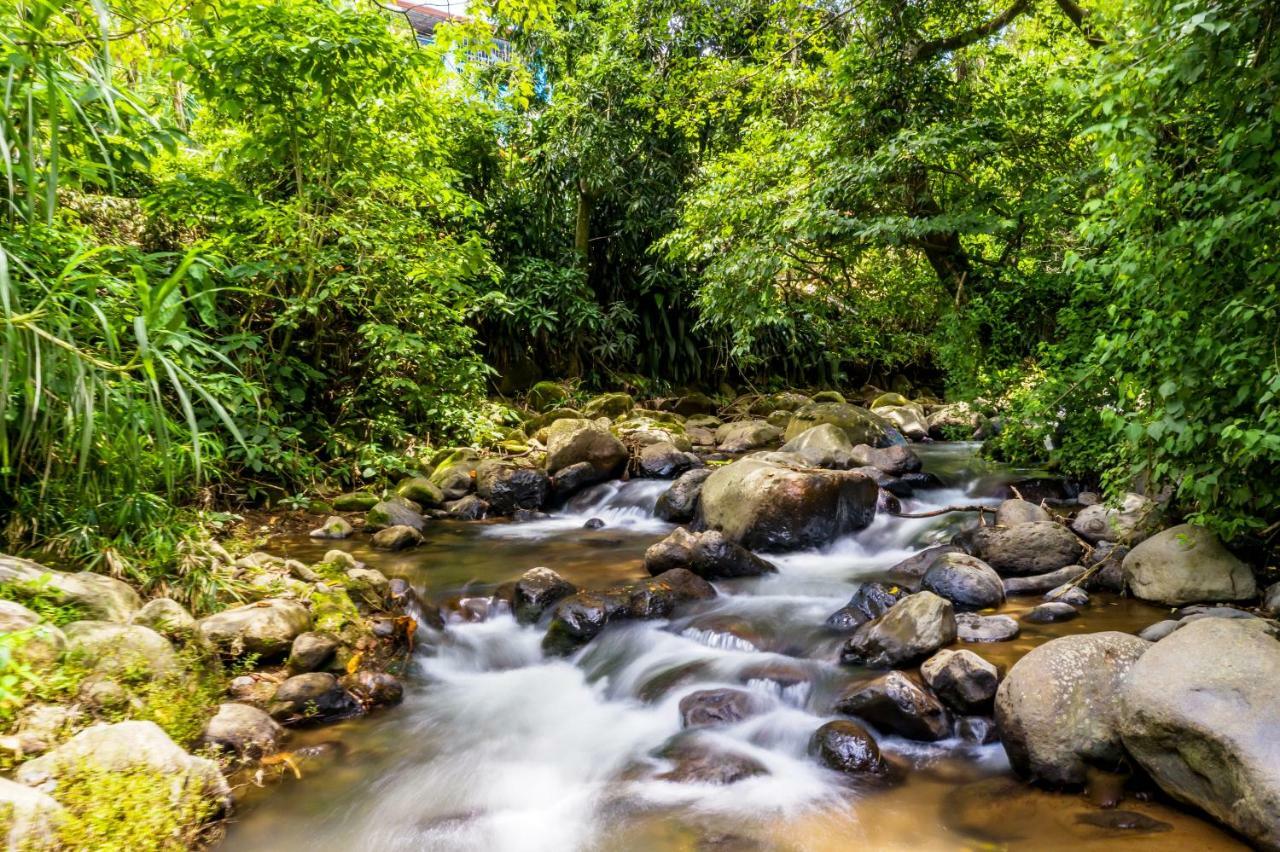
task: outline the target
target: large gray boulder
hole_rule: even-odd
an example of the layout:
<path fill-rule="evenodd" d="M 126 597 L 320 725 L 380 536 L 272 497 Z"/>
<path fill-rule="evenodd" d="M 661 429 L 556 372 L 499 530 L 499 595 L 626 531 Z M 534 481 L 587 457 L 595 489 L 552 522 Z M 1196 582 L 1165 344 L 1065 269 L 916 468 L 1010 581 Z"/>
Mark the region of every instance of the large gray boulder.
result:
<path fill-rule="evenodd" d="M 719 450 L 728 453 L 741 453 L 775 444 L 782 438 L 782 430 L 764 421 L 753 420 L 722 424 L 716 431 L 715 437 Z"/>
<path fill-rule="evenodd" d="M 924 591 L 905 597 L 882 615 L 860 626 L 841 649 L 841 661 L 846 664 L 862 665 L 874 668 L 890 668 L 908 663 L 926 656 L 957 639 L 957 628 L 954 610 L 950 602 L 930 592 Z"/>
<path fill-rule="evenodd" d="M 959 713 L 969 715 L 987 711 L 993 701 L 999 682 L 999 672 L 996 666 L 969 650 L 944 650 L 939 651 L 921 665 L 921 676 L 930 689 L 948 706 Z"/>
<path fill-rule="evenodd" d="M 1214 533 L 1205 528 L 1184 524 L 1164 530 L 1134 547 L 1124 559 L 1123 569 L 1126 585 L 1135 596 L 1141 599 L 1174 606 L 1198 602 L 1233 601 L 1250 599 L 1257 595 L 1256 581 L 1249 566 L 1229 552 Z"/>
<path fill-rule="evenodd" d="M 152 629 L 138 624 L 128 625 L 95 621 L 81 621 L 69 624 L 64 629 L 68 644 L 67 649 L 68 656 L 100 675 L 119 677 L 126 675 L 154 679 L 179 673 L 181 666 L 177 654 L 168 640 Z"/>
<path fill-rule="evenodd" d="M 815 467 L 836 468 L 845 468 L 850 466 L 854 446 L 842 429 L 830 423 L 825 423 L 813 427 L 788 440 L 781 448 L 782 452 L 794 453 L 804 458 L 807 463 Z"/>
<path fill-rule="evenodd" d="M 1004 583 L 994 569 L 975 557 L 960 553 L 947 553 L 939 556 L 923 576 L 921 583 L 921 588 L 939 595 L 951 601 L 958 610 L 978 610 L 1000 605 L 1005 599 Z"/>
<path fill-rule="evenodd" d="M 868 525 L 874 517 L 878 491 L 876 484 L 868 477 L 854 472 L 802 470 L 776 462 L 749 457 L 736 461 L 713 472 L 703 484 L 699 504 L 699 516 L 705 528 L 721 530 L 726 538 L 753 550 L 778 551 L 817 546 Z"/>
<path fill-rule="evenodd" d="M 126 721 L 113 724 L 100 724 L 87 728 L 53 750 L 20 766 L 14 780 L 55 796 L 63 779 L 87 771 L 114 773 L 145 772 L 171 781 L 171 804 L 175 809 L 188 810 L 202 799 L 222 809 L 230 806 L 231 800 L 230 790 L 215 762 L 205 758 L 192 756 L 175 744 L 158 725 L 150 721 Z"/>
<path fill-rule="evenodd" d="M 1161 513 L 1159 504 L 1144 496 L 1136 493 L 1127 493 L 1118 508 L 1097 504 L 1083 508 L 1072 523 L 1072 529 L 1082 538 L 1091 543 L 1096 543 L 1103 540 L 1131 545 L 1139 543 L 1152 535 L 1159 527 Z"/>
<path fill-rule="evenodd" d="M 653 577 L 676 568 L 685 568 L 706 580 L 725 578 L 756 576 L 776 572 L 776 567 L 740 545 L 727 539 L 721 532 L 714 530 L 692 533 L 680 526 L 663 540 L 649 547 L 645 554 L 645 567 Z"/>
<path fill-rule="evenodd" d="M 1008 527 L 1023 523 L 1052 521 L 1050 514 L 1041 506 L 1022 499 L 1007 499 L 1000 504 L 996 511 L 995 522 L 997 526 Z"/>
<path fill-rule="evenodd" d="M 397 526 L 409 527 L 420 533 L 426 528 L 426 520 L 417 505 L 404 498 L 398 497 L 379 502 L 366 513 L 365 530 L 376 531 Z"/>
<path fill-rule="evenodd" d="M 1275 697 L 1280 678 L 1280 634 L 1275 624 L 1261 619 L 1204 618 L 1187 624 L 1155 644 L 1133 665 L 1120 692 L 1119 731 L 1126 749 L 1168 795 L 1201 808 L 1264 849 L 1280 849 L 1280 706 Z"/>
<path fill-rule="evenodd" d="M 1077 537 L 1065 527 L 1050 521 L 1017 523 L 1009 527 L 982 527 L 973 532 L 970 540 L 973 553 L 1002 575 L 1023 575 L 1044 573 L 1077 563 L 1084 552 L 1084 547 Z"/>
<path fill-rule="evenodd" d="M 185 639 L 195 635 L 197 620 L 178 602 L 166 597 L 150 600 L 133 616 L 133 623 L 149 628 L 170 639 Z"/>
<path fill-rule="evenodd" d="M 251 760 L 275 753 L 286 735 L 284 729 L 264 711 L 251 705 L 239 703 L 225 703 L 220 705 L 216 714 L 207 722 L 202 734 L 202 744 L 211 748 L 229 751 L 242 760 Z"/>
<path fill-rule="evenodd" d="M 683 523 L 693 520 L 696 515 L 698 503 L 703 485 L 713 472 L 710 468 L 696 468 L 681 475 L 674 481 L 669 489 L 659 496 L 654 511 L 658 517 L 673 523 Z"/>
<path fill-rule="evenodd" d="M 282 657 L 290 651 L 293 641 L 298 635 L 311 629 L 311 617 L 307 607 L 297 601 L 281 599 L 269 599 L 260 602 L 233 608 L 205 617 L 198 622 L 198 630 L 203 637 L 228 656 L 238 657 L 253 654 L 268 660 Z"/>
<path fill-rule="evenodd" d="M 884 446 L 892 443 L 890 435 L 896 431 L 888 421 L 864 408 L 848 404 L 834 403 L 812 403 L 802 406 L 794 412 L 784 436 L 785 440 L 790 441 L 811 428 L 824 424 L 831 424 L 841 429 L 853 445 L 866 444 L 873 446 Z"/>
<path fill-rule="evenodd" d="M 686 569 L 676 568 L 653 578 L 618 587 L 594 591 L 579 591 L 560 600 L 552 610 L 553 616 L 542 644 L 543 650 L 550 654 L 567 655 L 594 638 L 610 623 L 669 617 L 678 605 L 691 601 L 715 598 L 716 592 L 710 584 Z"/>
<path fill-rule="evenodd" d="M 637 454 L 635 468 L 640 476 L 654 478 L 673 478 L 690 469 L 701 465 L 701 459 L 692 452 L 682 451 L 669 442 L 657 442 L 642 447 Z"/>
<path fill-rule="evenodd" d="M 892 476 L 899 476 L 919 472 L 924 463 L 917 454 L 907 446 L 897 445 L 880 448 L 875 448 L 865 444 L 861 444 L 853 448 L 853 458 L 858 465 L 870 466 Z"/>
<path fill-rule="evenodd" d="M 60 848 L 58 830 L 65 816 L 64 808 L 49 795 L 34 788 L 0 777 L 0 841 L 9 852 L 43 852 Z"/>
<path fill-rule="evenodd" d="M 1117 768 L 1125 758 L 1119 730 L 1119 692 L 1131 668 L 1152 645 L 1134 636 L 1116 631 L 1062 637 L 1048 642 L 1027 653 L 1010 670 L 997 691 L 995 703 L 996 718 L 1004 746 L 1014 770 L 1024 777 L 1054 785 L 1083 785 L 1089 767 Z"/>
<path fill-rule="evenodd" d="M 0 583 L 9 584 L 19 598 L 29 593 L 32 597 L 39 595 L 52 599 L 58 603 L 77 607 L 86 615 L 94 619 L 126 623 L 141 606 L 141 598 L 128 584 L 114 578 L 89 572 L 69 573 L 50 569 L 31 561 L 0 554 Z"/>
<path fill-rule="evenodd" d="M 507 515 L 518 509 L 538 509 L 547 503 L 550 492 L 550 480 L 545 471 L 517 462 L 495 459 L 480 463 L 476 469 L 476 494 L 487 502 L 495 513 Z"/>
<path fill-rule="evenodd" d="M 885 731 L 896 733 L 911 739 L 926 741 L 938 741 L 951 735 L 951 717 L 937 698 L 901 671 L 891 671 L 867 683 L 858 685 L 848 691 L 837 700 L 835 710 L 840 713 L 858 717 Z"/>
<path fill-rule="evenodd" d="M 546 470 L 552 475 L 577 463 L 588 462 L 594 472 L 594 481 L 600 481 L 619 473 L 628 458 L 627 448 L 606 426 L 591 420 L 581 419 L 564 419 L 553 422 L 548 431 Z"/>

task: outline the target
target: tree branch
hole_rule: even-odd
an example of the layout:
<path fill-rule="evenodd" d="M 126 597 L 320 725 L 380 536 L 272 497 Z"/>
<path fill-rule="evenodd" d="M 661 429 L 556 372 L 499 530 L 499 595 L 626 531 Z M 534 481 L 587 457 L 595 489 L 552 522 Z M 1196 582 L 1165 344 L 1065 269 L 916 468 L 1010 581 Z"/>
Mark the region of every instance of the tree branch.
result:
<path fill-rule="evenodd" d="M 1080 31 L 1089 45 L 1095 48 L 1103 47 L 1107 42 L 1098 32 L 1096 28 L 1087 20 L 1090 13 L 1073 0 L 1056 0 L 1058 6 L 1066 16 Z"/>
<path fill-rule="evenodd" d="M 1030 9 L 1033 0 L 1015 0 L 1007 9 L 989 20 L 968 30 L 944 38 L 912 44 L 908 48 L 907 57 L 909 62 L 921 62 L 932 58 L 942 53 L 952 51 L 967 46 L 1001 30 L 1015 19 Z"/>

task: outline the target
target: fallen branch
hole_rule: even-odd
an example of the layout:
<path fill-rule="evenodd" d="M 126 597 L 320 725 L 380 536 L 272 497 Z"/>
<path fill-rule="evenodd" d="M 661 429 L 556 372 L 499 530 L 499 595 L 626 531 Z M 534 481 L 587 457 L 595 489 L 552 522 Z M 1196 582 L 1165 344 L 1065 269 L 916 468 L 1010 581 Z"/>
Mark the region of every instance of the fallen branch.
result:
<path fill-rule="evenodd" d="M 913 513 L 893 513 L 892 517 L 911 518 L 921 518 L 934 517 L 953 512 L 976 512 L 980 513 L 987 512 L 996 513 L 996 507 L 984 505 L 965 505 L 961 506 L 950 506 L 925 512 Z"/>

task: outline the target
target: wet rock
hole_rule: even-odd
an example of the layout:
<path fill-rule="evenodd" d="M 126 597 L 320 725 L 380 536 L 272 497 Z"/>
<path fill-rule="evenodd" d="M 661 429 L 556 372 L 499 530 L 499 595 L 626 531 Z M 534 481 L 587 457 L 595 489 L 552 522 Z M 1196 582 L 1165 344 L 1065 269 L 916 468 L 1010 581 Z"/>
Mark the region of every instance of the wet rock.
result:
<path fill-rule="evenodd" d="M 606 522 L 600 518 L 589 518 L 583 525 L 583 529 L 592 530 L 596 530 L 604 528 L 607 526 Z"/>
<path fill-rule="evenodd" d="M 964 742 L 981 745 L 990 744 L 999 741 L 999 732 L 994 720 L 986 716 L 965 716 L 957 720 L 955 727 L 957 736 Z"/>
<path fill-rule="evenodd" d="M 1045 600 L 1051 602 L 1059 602 L 1076 607 L 1087 606 L 1090 601 L 1089 595 L 1077 585 L 1065 584 L 1045 593 Z"/>
<path fill-rule="evenodd" d="M 995 520 L 996 526 L 1008 527 L 1023 523 L 1047 522 L 1052 520 L 1051 516 L 1042 506 L 1017 498 L 1003 501 L 997 509 Z"/>
<path fill-rule="evenodd" d="M 658 497 L 654 513 L 660 518 L 669 522 L 682 523 L 691 521 L 696 515 L 698 503 L 703 484 L 712 473 L 710 468 L 698 468 L 688 471 L 679 476 L 668 490 Z"/>
<path fill-rule="evenodd" d="M 1091 543 L 1106 541 L 1135 545 L 1149 537 L 1159 529 L 1161 512 L 1159 504 L 1139 494 L 1127 493 L 1119 508 L 1102 505 L 1094 505 L 1084 508 L 1072 522 L 1072 529 L 1082 538 Z"/>
<path fill-rule="evenodd" d="M 1082 824 L 1097 827 L 1113 832 L 1121 831 L 1136 834 L 1162 833 L 1173 830 L 1173 825 L 1136 812 L 1121 810 L 1104 810 L 1076 815 L 1075 822 Z"/>
<path fill-rule="evenodd" d="M 842 648 L 841 661 L 846 664 L 864 665 L 875 668 L 887 668 L 904 664 L 928 655 L 955 640 L 957 635 L 956 618 L 950 602 L 930 592 L 924 591 L 905 597 L 885 613 L 858 628 Z"/>
<path fill-rule="evenodd" d="M 423 508 L 429 508 L 441 506 L 446 498 L 443 489 L 429 478 L 422 476 L 416 476 L 401 480 L 397 485 L 395 490 L 396 496 L 412 502 Z"/>
<path fill-rule="evenodd" d="M 900 445 L 878 448 L 874 448 L 866 444 L 860 444 L 853 448 L 852 454 L 856 464 L 872 466 L 886 474 L 898 477 L 919 472 L 923 463 L 918 455 L 908 447 Z"/>
<path fill-rule="evenodd" d="M 293 641 L 286 665 L 289 671 L 296 674 L 317 671 L 326 667 L 333 658 L 340 644 L 336 637 L 323 632 L 307 632 L 299 635 Z"/>
<path fill-rule="evenodd" d="M 406 526 L 420 533 L 426 528 L 426 521 L 417 505 L 402 498 L 393 499 L 379 502 L 366 513 L 365 526 L 367 530 L 376 531 L 397 526 Z"/>
<path fill-rule="evenodd" d="M 876 507 L 877 513 L 881 513 L 889 515 L 895 515 L 901 513 L 902 509 L 900 499 L 889 490 L 881 487 L 878 491 Z"/>
<path fill-rule="evenodd" d="M 917 472 L 904 474 L 899 478 L 899 482 L 910 487 L 914 490 L 920 490 L 937 489 L 945 487 L 945 484 L 934 474 L 928 472 L 921 471 Z"/>
<path fill-rule="evenodd" d="M 1132 667 L 1120 691 L 1119 733 L 1127 750 L 1167 794 L 1202 809 L 1263 848 L 1280 848 L 1280 706 L 1276 701 L 1276 684 L 1280 682 L 1280 633 L 1275 625 L 1260 619 L 1247 620 L 1210 618 L 1189 623 L 1153 646 Z"/>
<path fill-rule="evenodd" d="M 746 691 L 730 688 L 720 688 L 693 692 L 681 699 L 679 709 L 682 725 L 688 727 L 735 724 L 752 715 L 756 710 L 756 698 Z"/>
<path fill-rule="evenodd" d="M 850 466 L 854 447 L 843 430 L 831 424 L 821 424 L 805 431 L 787 441 L 781 448 L 782 452 L 795 453 L 803 457 L 812 466 L 830 468 L 846 468 Z"/>
<path fill-rule="evenodd" d="M 469 457 L 464 460 L 443 464 L 432 473 L 430 480 L 440 487 L 446 503 L 461 499 L 469 494 L 474 486 L 474 475 L 478 461 L 478 457 Z"/>
<path fill-rule="evenodd" d="M 654 577 L 674 568 L 686 568 L 704 579 L 711 579 L 756 576 L 777 571 L 775 566 L 728 539 L 716 529 L 695 534 L 682 527 L 676 529 L 666 538 L 647 549 L 645 555 L 645 567 Z"/>
<path fill-rule="evenodd" d="M 810 749 L 827 768 L 853 775 L 870 774 L 882 774 L 887 770 L 876 741 L 868 731 L 857 723 L 846 720 L 835 720 L 824 724 L 816 730 L 811 739 Z"/>
<path fill-rule="evenodd" d="M 419 531 L 410 526 L 400 525 L 394 525 L 378 531 L 372 536 L 372 546 L 380 550 L 393 551 L 403 550 L 419 545 L 423 542 L 423 538 Z"/>
<path fill-rule="evenodd" d="M 1006 594 L 1010 596 L 1014 595 L 1037 594 L 1049 591 L 1077 580 L 1085 573 L 1086 569 L 1079 565 L 1070 565 L 1052 572 L 1022 577 L 1012 577 L 1004 579 L 1003 583 Z"/>
<path fill-rule="evenodd" d="M 133 616 L 132 623 L 149 628 L 167 638 L 174 640 L 187 639 L 194 635 L 197 629 L 196 619 L 179 603 L 169 598 L 162 597 L 151 600 Z"/>
<path fill-rule="evenodd" d="M 321 526 L 308 532 L 311 538 L 322 539 L 331 539 L 338 540 L 348 538 L 353 532 L 353 527 L 344 517 L 334 515 L 327 518 Z"/>
<path fill-rule="evenodd" d="M 542 644 L 546 653 L 561 655 L 570 653 L 599 634 L 607 624 L 618 621 L 663 618 L 669 616 L 678 604 L 715 597 L 715 590 L 710 584 L 686 569 L 677 568 L 650 579 L 611 589 L 595 591 L 580 591 L 563 599 L 554 607 L 552 620 Z"/>
<path fill-rule="evenodd" d="M 491 460 L 479 463 L 476 470 L 476 494 L 487 502 L 491 510 L 499 515 L 509 515 L 517 509 L 538 509 L 547 503 L 550 492 L 550 481 L 546 473 L 539 469 L 508 461 Z"/>
<path fill-rule="evenodd" d="M 1145 628 L 1137 634 L 1139 638 L 1149 642 L 1156 642 L 1164 638 L 1174 632 L 1181 625 L 1178 620 L 1169 619 L 1160 621 Z"/>
<path fill-rule="evenodd" d="M 512 521 L 515 523 L 527 523 L 540 520 L 545 520 L 551 516 L 547 513 L 533 509 L 517 508 L 512 513 Z"/>
<path fill-rule="evenodd" d="M 717 750 L 701 742 L 684 739 L 663 749 L 658 755 L 674 764 L 671 769 L 657 776 L 661 780 L 683 783 L 729 785 L 748 778 L 767 774 L 766 768 L 753 758 L 739 754 Z"/>
<path fill-rule="evenodd" d="M 1256 582 L 1249 566 L 1228 551 L 1214 533 L 1205 528 L 1184 524 L 1163 531 L 1135 546 L 1123 560 L 1123 570 L 1127 586 L 1139 599 L 1175 606 L 1189 603 L 1244 600 L 1252 598 L 1257 594 Z"/>
<path fill-rule="evenodd" d="M 551 492 L 553 497 L 558 500 L 566 500 L 587 487 L 601 481 L 601 476 L 594 466 L 590 462 L 584 461 L 569 465 L 557 471 L 551 478 Z"/>
<path fill-rule="evenodd" d="M 403 700 L 403 686 L 398 678 L 386 672 L 362 670 L 354 673 L 348 673 L 339 681 L 347 693 L 358 701 L 362 708 L 367 709 L 396 705 Z"/>
<path fill-rule="evenodd" d="M 718 447 L 723 453 L 743 453 L 778 443 L 782 437 L 782 430 L 764 421 L 752 420 L 724 424 L 717 429 L 715 436 Z"/>
<path fill-rule="evenodd" d="M 543 613 L 561 600 L 575 593 L 578 589 L 553 570 L 543 567 L 536 567 L 525 572 L 516 582 L 513 590 L 512 609 L 518 622 L 524 624 L 535 624 Z"/>
<path fill-rule="evenodd" d="M 868 582 L 861 585 L 846 605 L 827 618 L 826 626 L 845 632 L 852 630 L 869 621 L 882 615 L 909 593 L 906 589 L 897 585 L 874 582 Z"/>
<path fill-rule="evenodd" d="M 285 736 L 285 730 L 264 711 L 250 705 L 238 703 L 225 703 L 220 705 L 217 712 L 206 724 L 200 740 L 205 747 L 231 752 L 242 760 L 256 760 L 276 752 Z"/>
<path fill-rule="evenodd" d="M 930 689 L 949 707 L 960 714 L 972 714 L 988 710 L 993 702 L 999 682 L 999 672 L 995 666 L 971 651 L 965 650 L 954 651 L 941 650 L 921 665 L 921 676 Z"/>
<path fill-rule="evenodd" d="M 1021 776 L 1054 785 L 1079 785 L 1085 783 L 1089 767 L 1114 768 L 1125 758 L 1119 727 L 1120 688 L 1135 663 L 1152 645 L 1134 636 L 1116 631 L 1060 637 L 1035 648 L 1015 663 L 998 689 L 995 704 L 997 721 L 1006 752 L 1015 771 Z"/>
<path fill-rule="evenodd" d="M 1024 575 L 1044 573 L 1077 563 L 1084 552 L 1083 545 L 1070 530 L 1054 522 L 1029 522 L 1007 527 L 986 527 L 977 529 L 972 536 L 973 553 L 1003 575 Z"/>
<path fill-rule="evenodd" d="M 918 591 L 923 577 L 928 570 L 938 558 L 945 554 L 952 553 L 964 553 L 961 549 L 953 545 L 936 545 L 925 549 L 895 564 L 886 573 L 889 580 L 903 585 L 914 591 Z"/>
<path fill-rule="evenodd" d="M 678 450 L 675 446 L 667 442 L 658 442 L 643 447 L 637 455 L 637 468 L 641 476 L 655 478 L 673 478 L 692 468 L 700 466 L 702 461 L 695 454 Z"/>
<path fill-rule="evenodd" d="M 116 678 L 127 675 L 131 678 L 151 680 L 175 674 L 181 670 L 179 659 L 170 642 L 152 629 L 139 625 L 127 625 L 97 621 L 78 621 L 64 627 L 68 656 L 99 675 Z"/>
<path fill-rule="evenodd" d="M 253 654 L 265 660 L 277 659 L 285 655 L 290 649 L 293 641 L 299 634 L 311 629 L 311 617 L 306 607 L 297 601 L 278 599 L 271 599 L 222 611 L 199 620 L 197 626 L 201 635 L 227 656 L 238 657 Z"/>
<path fill-rule="evenodd" d="M 836 712 L 859 717 L 882 729 L 916 740 L 935 741 L 948 737 L 951 732 L 950 716 L 939 700 L 902 672 L 894 670 L 868 683 L 854 688 L 839 698 L 835 706 Z"/>
<path fill-rule="evenodd" d="M 4 778 L 0 778 L 0 812 L 3 816 L 3 822 L 0 826 L 0 841 L 5 842 L 5 848 L 14 852 L 43 852 L 62 848 L 57 831 L 65 818 L 65 809 L 54 799 L 45 793 Z"/>
<path fill-rule="evenodd" d="M 950 553 L 939 556 L 925 574 L 921 583 L 922 589 L 933 592 L 951 601 L 958 610 L 974 610 L 997 606 L 1005 601 L 1005 589 L 1000 577 L 990 566 L 976 558 L 965 554 Z"/>
<path fill-rule="evenodd" d="M 957 637 L 959 641 L 969 643 L 986 643 L 1010 641 L 1019 635 L 1020 627 L 1015 619 L 1006 615 L 981 616 L 975 613 L 957 613 L 956 617 L 957 627 Z"/>
<path fill-rule="evenodd" d="M 550 425 L 547 442 L 547 472 L 558 477 L 573 467 L 575 472 L 572 478 L 579 487 L 614 477 L 620 473 L 628 458 L 627 447 L 602 424 L 587 419 L 563 419 Z M 577 466 L 586 463 L 590 468 L 590 474 Z"/>
<path fill-rule="evenodd" d="M 359 712 L 359 706 L 340 684 L 334 675 L 324 672 L 312 672 L 293 676 L 284 681 L 277 690 L 270 703 L 269 710 L 271 717 L 285 724 L 320 723 L 347 717 Z"/>
<path fill-rule="evenodd" d="M 450 517 L 456 520 L 479 520 L 485 518 L 490 510 L 488 502 L 474 495 L 469 495 L 446 504 L 447 509 Z"/>
<path fill-rule="evenodd" d="M 158 725 L 149 721 L 126 721 L 113 724 L 100 724 L 85 729 L 51 751 L 20 766 L 15 774 L 15 781 L 56 796 L 63 777 L 91 770 L 112 773 L 144 772 L 172 780 L 171 805 L 179 812 L 187 813 L 201 799 L 215 803 L 220 809 L 229 807 L 231 800 L 229 787 L 213 761 L 190 755 L 172 741 Z"/>
<path fill-rule="evenodd" d="M 865 527 L 874 517 L 877 489 L 873 481 L 856 473 L 800 470 L 754 458 L 745 458 L 714 471 L 703 484 L 698 514 L 705 528 L 722 530 L 726 538 L 753 550 L 767 551 L 788 550 L 820 545 L 838 536 Z"/>
<path fill-rule="evenodd" d="M 12 595 L 21 601 L 37 595 L 60 605 L 72 605 L 92 619 L 126 624 L 141 607 L 141 599 L 128 584 L 108 576 L 87 572 L 71 573 L 52 570 L 31 561 L 0 554 L 0 583 L 8 584 Z"/>
<path fill-rule="evenodd" d="M 872 446 L 886 446 L 892 443 L 901 443 L 901 437 L 895 442 L 891 437 L 897 430 L 886 419 L 864 408 L 848 404 L 834 403 L 810 403 L 795 410 L 784 437 L 788 441 L 818 425 L 831 424 L 841 429 L 853 445 L 866 444 Z"/>
<path fill-rule="evenodd" d="M 1040 604 L 1022 616 L 1023 622 L 1039 624 L 1057 623 L 1071 620 L 1078 616 L 1078 611 L 1068 603 L 1062 602 L 1050 602 Z"/>

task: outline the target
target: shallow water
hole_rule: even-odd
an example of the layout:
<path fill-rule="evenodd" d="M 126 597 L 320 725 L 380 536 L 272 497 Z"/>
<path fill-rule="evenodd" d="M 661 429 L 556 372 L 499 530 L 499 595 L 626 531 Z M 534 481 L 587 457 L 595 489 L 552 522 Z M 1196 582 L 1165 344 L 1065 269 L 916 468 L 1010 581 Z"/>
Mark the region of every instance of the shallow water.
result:
<path fill-rule="evenodd" d="M 613 627 L 569 660 L 543 658 L 540 632 L 501 615 L 479 623 L 454 619 L 442 634 L 425 630 L 401 706 L 371 717 L 294 735 L 292 748 L 336 748 L 333 758 L 303 764 L 304 779 L 249 793 L 222 848 L 230 850 L 625 850 L 1050 849 L 1243 849 L 1210 824 L 1165 804 L 1127 799 L 1120 807 L 1160 821 L 1159 832 L 1102 828 L 1092 823 L 1101 812 L 1083 795 L 1056 795 L 1013 784 L 1001 746 L 970 746 L 955 740 L 927 744 L 881 735 L 881 749 L 907 776 L 896 787 L 859 787 L 820 766 L 807 752 L 808 741 L 840 691 L 875 674 L 835 663 L 841 637 L 822 627 L 826 616 L 844 604 L 860 582 L 974 521 L 973 513 L 925 519 L 878 518 L 869 528 L 820 550 L 776 556 L 777 576 L 715 583 L 721 596 L 683 610 L 672 620 Z M 651 509 L 665 482 L 609 483 L 582 494 L 549 519 L 527 523 L 434 524 L 425 546 L 399 555 L 369 551 L 362 540 L 337 543 L 391 576 L 405 577 L 432 601 L 482 595 L 537 565 L 548 565 L 579 586 L 599 587 L 643 576 L 642 551 L 672 528 L 653 517 Z M 757 760 L 768 772 L 724 787 L 658 779 L 668 765 L 655 753 L 681 732 L 677 706 L 684 694 L 718 686 L 745 686 L 764 711 L 736 725 L 693 733 L 701 744 Z M 903 502 L 905 511 L 996 500 L 997 487 L 1014 474 L 974 459 L 972 445 L 922 447 L 926 464 L 946 485 Z M 1161 618 L 1162 611 L 1131 600 L 1099 595 L 1074 622 L 1028 626 L 1014 642 L 968 647 L 1004 667 L 1049 637 L 1107 629 L 1134 631 Z M 274 549 L 304 559 L 318 559 L 330 544 L 286 538 Z M 1017 598 L 1003 609 L 1015 615 L 1039 599 Z M 593 516 L 607 522 L 599 531 L 581 528 Z"/>

